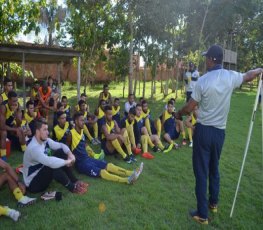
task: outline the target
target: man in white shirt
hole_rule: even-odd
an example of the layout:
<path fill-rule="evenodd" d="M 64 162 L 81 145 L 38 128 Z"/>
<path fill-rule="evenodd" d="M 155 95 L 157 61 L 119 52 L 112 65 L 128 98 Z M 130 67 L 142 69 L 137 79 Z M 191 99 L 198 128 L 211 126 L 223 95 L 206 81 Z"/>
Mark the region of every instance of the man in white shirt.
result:
<path fill-rule="evenodd" d="M 192 92 L 194 88 L 199 77 L 199 72 L 197 71 L 195 66 L 193 62 L 190 62 L 189 64 L 189 68 L 187 72 L 186 71 L 184 79 L 185 81 L 186 98 L 186 102 L 188 102 L 191 97 Z"/>
<path fill-rule="evenodd" d="M 75 157 L 70 150 L 65 144 L 53 141 L 52 139 L 48 138 L 48 126 L 45 120 L 41 119 L 35 120 L 35 125 L 36 131 L 34 136 L 28 145 L 26 150 L 24 154 L 23 163 L 23 176 L 25 184 L 28 190 L 33 193 L 43 192 L 49 185 L 53 179 L 54 179 L 60 183 L 64 186 L 70 191 L 75 193 L 82 194 L 87 191 L 87 184 L 76 179 L 71 170 L 70 166 L 72 166 L 75 161 Z M 57 151 L 52 157 L 51 150 Z"/>
<path fill-rule="evenodd" d="M 217 45 L 212 45 L 205 54 L 208 72 L 198 80 L 188 103 L 180 110 L 176 113 L 176 117 L 179 119 L 184 115 L 188 115 L 194 110 L 195 106 L 199 105 L 197 122 L 193 139 L 193 155 L 192 157 L 193 169 L 196 181 L 196 186 L 195 190 L 197 201 L 197 210 L 190 213 L 190 214 L 194 220 L 202 224 L 208 224 L 208 207 L 211 212 L 217 212 L 217 208 L 219 192 L 219 182 L 220 178 L 219 173 L 219 160 L 224 141 L 227 118 L 230 106 L 231 95 L 234 89 L 239 87 L 244 82 L 252 81 L 259 74 L 263 72 L 262 68 L 251 70 L 244 74 L 223 69 L 222 65 L 223 57 L 223 49 Z M 207 201 L 207 180 L 209 177 L 209 201 Z"/>
<path fill-rule="evenodd" d="M 128 100 L 129 101 L 125 102 L 125 107 L 124 116 L 127 117 L 129 112 L 131 108 L 136 107 L 135 97 L 134 94 L 131 93 L 130 95 L 129 93 Z"/>

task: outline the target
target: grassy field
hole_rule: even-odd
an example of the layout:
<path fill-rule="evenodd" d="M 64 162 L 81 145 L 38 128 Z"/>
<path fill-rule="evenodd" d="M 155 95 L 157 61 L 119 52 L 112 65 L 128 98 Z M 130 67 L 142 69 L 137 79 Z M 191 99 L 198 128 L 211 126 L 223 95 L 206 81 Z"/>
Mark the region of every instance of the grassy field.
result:
<path fill-rule="evenodd" d="M 157 153 L 154 160 L 148 160 L 138 157 L 138 165 L 142 160 L 145 164 L 144 171 L 135 185 L 126 185 L 90 178 L 77 174 L 79 178 L 89 182 L 90 186 L 87 194 L 81 196 L 72 194 L 56 183 L 52 183 L 49 189 L 63 192 L 63 200 L 59 202 L 53 201 L 45 202 L 39 199 L 34 206 L 20 209 L 22 216 L 19 222 L 15 224 L 11 219 L 0 217 L 0 229 L 107 229 L 242 229 L 262 229 L 263 201 L 262 150 L 262 128 L 261 111 L 257 111 L 251 142 L 233 218 L 229 218 L 230 211 L 242 160 L 253 106 L 255 98 L 255 92 L 244 89 L 241 91 L 237 90 L 233 95 L 226 133 L 226 138 L 220 162 L 221 178 L 221 185 L 219 211 L 217 215 L 210 214 L 211 221 L 208 227 L 204 227 L 192 221 L 188 215 L 188 211 L 196 207 L 196 201 L 194 191 L 194 179 L 191 160 L 191 149 L 186 146 L 167 154 Z M 150 108 L 155 116 L 159 115 L 168 99 L 175 96 L 171 94 L 164 100 L 161 94 L 157 94 L 153 101 L 149 101 Z M 5 186 L 0 192 L 0 204 L 16 208 L 16 202 Z M 88 90 L 89 102 L 93 110 L 97 102 L 98 94 L 103 86 L 98 86 Z M 63 89 L 64 94 L 68 96 L 72 105 L 76 103 L 76 86 L 66 85 Z M 122 97 L 122 84 L 110 84 L 110 90 L 113 96 Z M 9 161 L 12 166 L 17 166 L 22 160 L 22 153 L 13 153 Z M 106 157 L 107 161 L 131 169 L 135 167 L 112 157 Z M 107 208 L 103 213 L 99 210 L 100 203 L 104 203 Z M 177 109 L 183 104 L 183 98 L 178 98 L 177 103 Z M 31 195 L 39 198 L 41 195 Z M 149 83 L 147 89 L 151 88 Z M 158 93 L 161 88 L 157 88 Z"/>

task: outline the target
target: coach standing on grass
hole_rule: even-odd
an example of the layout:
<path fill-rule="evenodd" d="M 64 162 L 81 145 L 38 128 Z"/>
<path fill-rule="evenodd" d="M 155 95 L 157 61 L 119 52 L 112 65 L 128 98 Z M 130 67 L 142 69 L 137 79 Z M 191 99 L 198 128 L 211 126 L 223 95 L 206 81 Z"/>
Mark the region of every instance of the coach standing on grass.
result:
<path fill-rule="evenodd" d="M 191 217 L 196 221 L 202 224 L 208 224 L 208 208 L 213 212 L 217 212 L 217 208 L 219 192 L 219 161 L 222 148 L 224 143 L 226 123 L 230 105 L 231 95 L 234 89 L 241 86 L 240 85 L 244 82 L 250 81 L 257 77 L 257 75 L 263 72 L 262 68 L 251 70 L 244 74 L 223 69 L 222 65 L 223 57 L 223 49 L 217 45 L 213 45 L 202 55 L 206 56 L 206 63 L 208 72 L 199 79 L 192 93 L 191 98 L 187 104 L 180 110 L 176 113 L 176 117 L 180 118 L 184 115 L 190 114 L 190 112 L 194 110 L 195 106 L 199 106 L 197 122 L 193 139 L 193 156 L 192 154 L 193 169 L 196 181 L 195 191 L 197 200 L 197 210 L 190 212 Z M 207 180 L 209 177 L 209 200 L 207 203 Z"/>

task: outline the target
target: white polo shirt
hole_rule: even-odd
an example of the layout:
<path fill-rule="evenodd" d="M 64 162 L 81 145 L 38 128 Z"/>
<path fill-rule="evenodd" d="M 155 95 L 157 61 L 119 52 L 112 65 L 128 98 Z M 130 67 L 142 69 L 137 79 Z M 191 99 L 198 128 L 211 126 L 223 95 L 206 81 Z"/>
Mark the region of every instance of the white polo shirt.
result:
<path fill-rule="evenodd" d="M 212 126 L 221 129 L 225 129 L 226 127 L 227 117 L 229 112 L 231 96 L 234 89 L 238 87 L 242 84 L 243 80 L 243 74 L 238 72 L 222 69 L 212 70 L 213 71 L 208 72 L 200 78 L 199 78 L 193 91 L 191 96 L 195 101 L 199 103 L 198 115 L 197 122 L 207 126 Z"/>

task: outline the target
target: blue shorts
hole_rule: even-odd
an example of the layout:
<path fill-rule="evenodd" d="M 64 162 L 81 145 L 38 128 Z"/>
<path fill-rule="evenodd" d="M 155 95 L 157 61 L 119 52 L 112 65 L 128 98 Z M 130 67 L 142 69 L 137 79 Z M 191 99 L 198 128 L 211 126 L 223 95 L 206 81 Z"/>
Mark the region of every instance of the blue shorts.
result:
<path fill-rule="evenodd" d="M 106 168 L 108 163 L 104 161 L 97 160 L 92 158 L 88 158 L 83 161 L 79 162 L 76 162 L 76 168 L 80 174 L 81 173 L 92 177 L 100 177 L 100 171 Z"/>
<path fill-rule="evenodd" d="M 167 133 L 170 137 L 173 141 L 174 140 L 176 139 L 180 136 L 180 132 L 177 132 L 176 128 L 172 128 L 174 129 L 170 129 Z"/>

